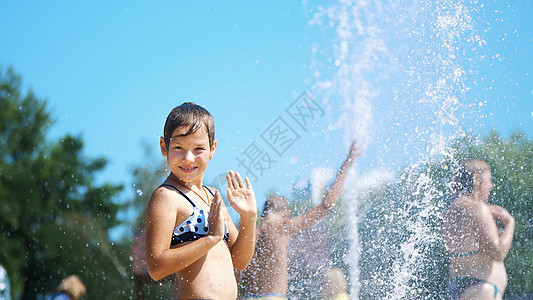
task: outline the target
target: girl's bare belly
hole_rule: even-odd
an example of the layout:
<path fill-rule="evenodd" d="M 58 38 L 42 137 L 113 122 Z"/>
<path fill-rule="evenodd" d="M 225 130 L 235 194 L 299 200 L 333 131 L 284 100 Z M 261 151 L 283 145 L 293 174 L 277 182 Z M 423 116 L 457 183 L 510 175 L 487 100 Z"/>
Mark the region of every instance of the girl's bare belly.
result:
<path fill-rule="evenodd" d="M 237 285 L 230 253 L 228 247 L 224 241 L 221 241 L 204 256 L 191 265 L 176 274 L 176 280 L 174 298 L 179 299 L 187 298 L 218 299 L 236 299 L 237 295 Z"/>

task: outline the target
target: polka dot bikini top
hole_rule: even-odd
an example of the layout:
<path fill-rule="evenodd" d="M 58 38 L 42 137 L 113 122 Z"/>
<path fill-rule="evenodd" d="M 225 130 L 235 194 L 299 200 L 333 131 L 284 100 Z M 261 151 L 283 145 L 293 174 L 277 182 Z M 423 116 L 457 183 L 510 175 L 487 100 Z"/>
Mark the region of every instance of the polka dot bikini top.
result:
<path fill-rule="evenodd" d="M 209 212 L 205 212 L 197 207 L 184 193 L 175 187 L 171 185 L 165 184 L 160 185 L 162 186 L 169 187 L 175 190 L 191 203 L 193 207 L 193 212 L 190 217 L 175 228 L 172 235 L 171 246 L 173 246 L 184 242 L 193 241 L 201 238 L 207 236 L 209 229 L 209 223 L 208 218 Z M 225 231 L 224 238 L 226 242 L 229 242 L 229 234 L 227 228 L 226 222 L 224 222 Z M 210 193 L 214 196 L 214 195 L 210 189 L 204 186 Z"/>

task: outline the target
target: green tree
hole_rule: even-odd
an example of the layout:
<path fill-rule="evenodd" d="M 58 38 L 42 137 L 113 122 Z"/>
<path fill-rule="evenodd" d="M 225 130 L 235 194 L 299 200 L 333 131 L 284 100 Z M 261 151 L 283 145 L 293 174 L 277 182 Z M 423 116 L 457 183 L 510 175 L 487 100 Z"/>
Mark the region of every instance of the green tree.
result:
<path fill-rule="evenodd" d="M 26 299 L 34 299 L 39 295 L 53 292 L 61 279 L 71 274 L 79 275 L 87 287 L 90 298 L 119 298 L 129 293 L 131 281 L 126 270 L 129 248 L 109 242 L 108 231 L 118 224 L 117 215 L 119 206 L 112 201 L 123 187 L 109 183 L 98 185 L 94 184 L 95 174 L 106 166 L 106 161 L 102 158 L 92 159 L 84 157 L 82 139 L 68 135 L 56 141 L 46 141 L 47 130 L 53 123 L 45 102 L 35 96 L 31 90 L 24 96 L 21 91 L 21 79 L 10 69 L 6 70 L 0 69 L 0 198 L 2 202 L 0 212 L 0 263 L 6 267 L 12 283 L 12 293 Z"/>
<path fill-rule="evenodd" d="M 143 141 L 144 154 L 143 157 L 149 158 L 151 162 L 147 164 L 140 164 L 134 167 L 132 174 L 134 184 L 133 185 L 133 197 L 124 208 L 130 211 L 132 215 L 137 216 L 127 225 L 135 230 L 144 229 L 145 225 L 145 210 L 147 205 L 154 190 L 162 183 L 169 172 L 167 168 L 166 160 L 161 158 L 156 158 L 149 144 Z"/>

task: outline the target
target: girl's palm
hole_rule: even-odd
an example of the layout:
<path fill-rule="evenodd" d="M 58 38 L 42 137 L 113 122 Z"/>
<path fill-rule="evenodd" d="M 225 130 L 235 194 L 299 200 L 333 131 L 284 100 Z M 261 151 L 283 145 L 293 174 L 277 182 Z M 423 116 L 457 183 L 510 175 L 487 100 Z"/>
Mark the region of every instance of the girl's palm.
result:
<path fill-rule="evenodd" d="M 250 182 L 248 178 L 245 178 L 246 186 L 239 173 L 235 173 L 231 170 L 226 177 L 228 185 L 227 194 L 228 199 L 231 205 L 235 210 L 238 213 L 242 216 L 251 213 L 256 213 L 256 202 L 255 195 Z"/>

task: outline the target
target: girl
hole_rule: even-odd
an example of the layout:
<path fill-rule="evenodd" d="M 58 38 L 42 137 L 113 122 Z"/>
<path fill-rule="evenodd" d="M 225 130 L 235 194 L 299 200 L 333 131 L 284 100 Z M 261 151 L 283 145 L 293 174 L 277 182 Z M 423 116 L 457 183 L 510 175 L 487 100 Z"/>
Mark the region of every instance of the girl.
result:
<path fill-rule="evenodd" d="M 151 277 L 156 281 L 175 273 L 176 279 L 174 299 L 237 299 L 237 285 L 233 269 L 243 270 L 251 261 L 255 245 L 255 227 L 257 210 L 255 197 L 250 181 L 246 177 L 244 182 L 240 175 L 231 171 L 226 177 L 228 185 L 227 196 L 231 205 L 240 216 L 240 227 L 238 231 L 232 221 L 221 197 L 217 190 L 203 185 L 204 173 L 217 148 L 217 142 L 214 138 L 214 122 L 212 116 L 202 107 L 192 103 L 184 103 L 171 111 L 165 123 L 164 136 L 160 138 L 160 146 L 162 154 L 166 159 L 171 173 L 161 186 L 154 191 L 146 211 L 146 232 L 147 236 L 146 253 L 148 270 Z"/>

